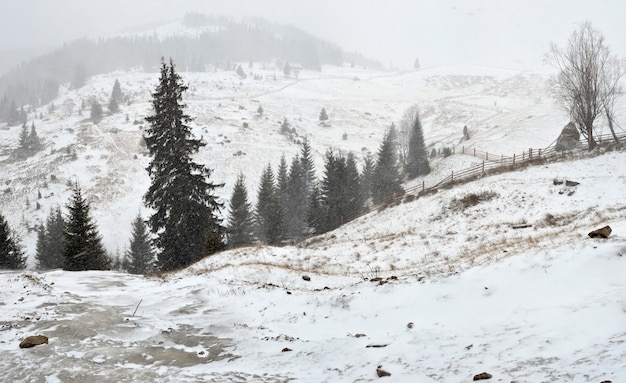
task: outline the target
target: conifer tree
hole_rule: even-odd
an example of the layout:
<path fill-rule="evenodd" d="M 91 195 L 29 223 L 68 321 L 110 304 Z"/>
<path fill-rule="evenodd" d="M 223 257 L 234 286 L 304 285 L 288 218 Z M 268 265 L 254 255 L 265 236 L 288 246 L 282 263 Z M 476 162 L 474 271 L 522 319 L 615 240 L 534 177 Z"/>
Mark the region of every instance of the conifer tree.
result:
<path fill-rule="evenodd" d="M 329 119 L 328 115 L 326 111 L 325 107 L 323 107 L 320 113 L 319 118 L 320 124 L 325 125 Z"/>
<path fill-rule="evenodd" d="M 323 206 L 321 194 L 320 189 L 315 183 L 309 195 L 307 206 L 307 222 L 309 229 L 312 234 L 320 234 L 325 232 L 325 219 L 326 213 Z"/>
<path fill-rule="evenodd" d="M 18 144 L 18 147 L 21 152 L 27 152 L 29 148 L 29 131 L 26 123 L 23 123 L 22 128 L 20 132 Z"/>
<path fill-rule="evenodd" d="M 374 159 L 369 155 L 365 155 L 363 162 L 362 171 L 360 177 L 362 195 L 364 202 L 371 198 L 372 198 L 372 185 L 375 166 Z"/>
<path fill-rule="evenodd" d="M 281 242 L 282 229 L 283 225 L 282 218 L 282 211 L 278 199 L 273 172 L 269 163 L 262 174 L 257 197 L 257 203 L 255 213 L 255 224 L 257 232 L 257 236 L 262 242 L 270 244 L 277 244 Z"/>
<path fill-rule="evenodd" d="M 229 218 L 229 223 L 226 230 L 228 246 L 233 247 L 248 245 L 254 241 L 254 222 L 250 204 L 248 200 L 247 190 L 245 184 L 245 178 L 243 174 L 239 174 L 232 193 L 230 201 Z"/>
<path fill-rule="evenodd" d="M 355 157 L 351 152 L 346 157 L 345 164 L 343 200 L 345 211 L 345 221 L 351 220 L 359 216 L 363 210 L 364 200 L 360 177 L 357 167 Z"/>
<path fill-rule="evenodd" d="M 302 164 L 302 173 L 304 178 L 304 182 L 306 190 L 306 198 L 308 201 L 308 197 L 312 191 L 314 186 L 316 183 L 316 175 L 315 166 L 313 158 L 312 151 L 308 138 L 305 138 L 302 144 L 300 155 L 300 159 Z"/>
<path fill-rule="evenodd" d="M 154 268 L 155 257 L 146 224 L 140 214 L 138 213 L 132 224 L 132 235 L 129 248 L 126 252 L 126 259 L 128 263 L 127 267 L 127 271 L 132 274 L 147 274 Z"/>
<path fill-rule="evenodd" d="M 322 206 L 325 216 L 322 227 L 324 232 L 332 230 L 338 227 L 345 222 L 345 195 L 344 191 L 345 185 L 345 158 L 329 149 L 325 156 L 325 165 L 324 176 L 321 182 L 320 190 Z"/>
<path fill-rule="evenodd" d="M 41 142 L 39 137 L 36 131 L 36 129 L 34 121 L 33 121 L 31 125 L 30 133 L 28 139 L 29 145 L 29 149 L 34 151 L 39 150 L 41 146 Z"/>
<path fill-rule="evenodd" d="M 297 242 L 305 232 L 306 227 L 307 201 L 305 178 L 303 174 L 301 159 L 297 156 L 292 159 L 288 177 L 286 205 L 283 205 L 285 224 L 287 231 L 287 237 L 294 242 Z"/>
<path fill-rule="evenodd" d="M 109 111 L 113 114 L 119 112 L 119 105 L 117 101 L 113 98 L 111 98 L 109 102 L 108 107 Z"/>
<path fill-rule="evenodd" d="M 42 269 L 54 269 L 63 267 L 64 238 L 65 222 L 60 207 L 55 209 L 51 209 L 45 224 L 39 225 L 36 248 L 36 252 L 37 268 Z"/>
<path fill-rule="evenodd" d="M 426 175 L 430 173 L 430 167 L 428 159 L 428 153 L 425 146 L 422 127 L 417 111 L 414 115 L 414 121 L 409 138 L 408 157 L 406 167 L 406 172 L 409 178 L 413 178 Z"/>
<path fill-rule="evenodd" d="M 17 236 L 13 233 L 8 224 L 8 223 L 2 214 L 0 214 L 0 270 L 5 269 L 24 269 L 26 266 L 26 262 L 27 258 Z"/>
<path fill-rule="evenodd" d="M 70 271 L 93 270 L 106 270 L 110 268 L 110 261 L 104 249 L 96 226 L 90 214 L 90 207 L 86 200 L 83 196 L 80 187 L 76 183 L 72 197 L 67 206 L 69 213 L 66 222 L 64 233 L 63 268 Z"/>
<path fill-rule="evenodd" d="M 97 101 L 93 101 L 91 105 L 90 118 L 91 122 L 97 123 L 101 121 L 102 119 L 103 112 L 101 104 Z"/>
<path fill-rule="evenodd" d="M 115 102 L 119 104 L 119 103 L 123 102 L 124 97 L 121 88 L 120 84 L 118 79 L 116 79 L 111 93 L 110 99 L 115 101 Z"/>
<path fill-rule="evenodd" d="M 169 65 L 162 61 L 159 83 L 152 95 L 153 114 L 146 118 L 148 125 L 144 137 L 152 159 L 147 169 L 152 182 L 144 198 L 146 205 L 155 211 L 148 221 L 151 232 L 156 235 L 155 246 L 158 250 L 158 267 L 162 270 L 171 270 L 183 267 L 223 248 L 224 227 L 217 214 L 223 206 L 214 194 L 215 189 L 224 185 L 211 182 L 210 178 L 212 171 L 203 165 L 193 161 L 192 155 L 198 152 L 200 148 L 206 145 L 202 140 L 194 138 L 190 125 L 192 118 L 183 112 L 186 106 L 182 102 L 183 93 L 188 89 L 177 72 L 171 59 Z"/>
<path fill-rule="evenodd" d="M 394 143 L 395 131 L 390 128 L 386 133 L 377 155 L 377 159 L 372 179 L 372 196 L 374 203 L 378 203 L 382 202 L 386 199 L 392 197 L 394 194 L 402 192 L 396 151 L 396 147 Z"/>

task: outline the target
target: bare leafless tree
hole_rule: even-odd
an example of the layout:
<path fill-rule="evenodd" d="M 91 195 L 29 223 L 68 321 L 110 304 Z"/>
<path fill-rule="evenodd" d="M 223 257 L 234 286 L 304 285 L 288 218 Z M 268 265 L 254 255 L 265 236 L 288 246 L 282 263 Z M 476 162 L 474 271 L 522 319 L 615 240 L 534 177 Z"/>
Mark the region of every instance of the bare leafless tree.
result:
<path fill-rule="evenodd" d="M 406 109 L 401 119 L 399 124 L 398 139 L 398 156 L 401 163 L 403 167 L 406 166 L 406 162 L 408 158 L 409 145 L 410 135 L 412 128 L 416 118 L 419 118 L 419 107 L 415 104 Z"/>
<path fill-rule="evenodd" d="M 569 113 L 571 118 L 586 139 L 590 151 L 596 145 L 593 136 L 594 121 L 600 116 L 606 116 L 611 130 L 613 126 L 613 110 L 615 102 L 623 93 L 620 84 L 620 80 L 624 73 L 623 67 L 616 55 L 612 55 L 603 35 L 591 26 L 591 22 L 583 22 L 579 27 L 570 37 L 565 48 L 561 48 L 552 43 L 546 57 L 546 62 L 557 69 L 558 73 L 549 80 L 549 86 L 553 96 L 558 104 Z"/>

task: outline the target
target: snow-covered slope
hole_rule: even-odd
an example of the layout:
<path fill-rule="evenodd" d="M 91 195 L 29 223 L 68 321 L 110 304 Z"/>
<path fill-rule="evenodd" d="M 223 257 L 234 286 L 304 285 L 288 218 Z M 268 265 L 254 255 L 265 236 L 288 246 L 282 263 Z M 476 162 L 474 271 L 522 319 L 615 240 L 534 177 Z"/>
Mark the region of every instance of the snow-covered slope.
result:
<path fill-rule="evenodd" d="M 111 272 L 0 272 L 0 353 L 0 368 L 6 381 L 75 382 L 89 380 L 108 382 L 363 382 L 378 381 L 377 368 L 387 371 L 392 382 L 469 382 L 476 373 L 488 372 L 496 382 L 620 382 L 626 380 L 626 279 L 626 204 L 621 195 L 626 185 L 625 152 L 616 152 L 594 158 L 546 165 L 485 178 L 371 214 L 299 247 L 256 247 L 227 251 L 208 258 L 178 273 L 146 278 Z M 36 333 L 49 336 L 49 344 L 29 349 L 18 349 L 19 340 Z M 608 223 L 614 231 L 608 239 L 589 239 L 586 232 Z M 486 197 L 474 206 L 464 206 L 460 201 L 471 193 Z M 576 180 L 579 186 L 554 185 L 554 179 Z M 525 222 L 529 227 L 514 229 L 511 225 Z"/>
<path fill-rule="evenodd" d="M 241 248 L 217 254 L 177 273 L 147 278 L 112 272 L 0 272 L 0 368 L 6 381 L 76 382 L 81 381 L 128 382 L 349 382 L 378 380 L 377 367 L 392 374 L 387 380 L 397 382 L 465 382 L 483 371 L 493 375 L 492 381 L 620 382 L 626 380 L 626 280 L 626 201 L 622 198 L 626 180 L 626 152 L 610 152 L 598 157 L 538 166 L 487 177 L 364 216 L 325 235 L 309 239 L 298 246 Z M 376 151 L 386 128 L 412 104 L 419 104 L 427 145 L 432 147 L 463 146 L 502 155 L 550 145 L 567 121 L 545 95 L 544 79 L 534 74 L 473 67 L 440 68 L 414 72 L 377 72 L 345 67 L 325 67 L 321 73 L 303 71 L 298 78 L 286 78 L 269 64 L 257 64 L 251 71 L 263 78 L 240 80 L 234 72 L 181 73 L 190 86 L 186 99 L 196 134 L 208 142 L 198 159 L 214 169 L 214 181 L 227 183 L 218 193 L 226 201 L 238 172 L 245 172 L 252 199 L 263 166 L 299 152 L 294 140 L 279 134 L 279 123 L 286 117 L 297 131 L 295 138 L 310 137 L 320 172 L 327 147 L 363 154 Z M 46 149 L 25 160 L 12 159 L 20 127 L 4 127 L 0 132 L 1 175 L 4 189 L 0 197 L 1 210 L 25 240 L 32 258 L 35 233 L 27 231 L 46 216 L 50 207 L 67 203 L 73 181 L 78 180 L 92 203 L 92 209 L 109 251 L 122 250 L 129 240 L 130 222 L 141 208 L 141 198 L 149 183 L 140 131 L 158 75 L 136 72 L 99 75 L 78 91 L 63 91 L 53 110 L 37 109 L 35 123 Z M 82 101 L 94 96 L 105 104 L 116 78 L 130 99 L 120 112 L 95 125 L 76 113 Z M 466 154 L 432 161 L 433 173 L 421 181 L 429 185 L 480 160 Z M 50 344 L 22 350 L 17 346 L 26 335 L 48 335 Z M 608 240 L 589 239 L 586 233 L 608 223 L 614 232 Z M 332 127 L 320 127 L 317 118 L 323 106 L 329 113 Z M 554 179 L 579 181 L 579 186 L 556 185 Z M 462 127 L 467 125 L 472 139 L 461 143 Z"/>
<path fill-rule="evenodd" d="M 224 202 L 228 200 L 238 172 L 246 173 L 249 196 L 254 200 L 261 171 L 270 161 L 275 168 L 282 154 L 289 159 L 300 151 L 296 142 L 307 136 L 312 144 L 320 177 L 323 166 L 323 154 L 329 148 L 355 152 L 359 159 L 368 153 L 376 153 L 386 129 L 394 122 L 397 127 L 404 111 L 413 104 L 419 105 L 428 148 L 465 147 L 505 155 L 547 146 L 556 138 L 568 118 L 546 98 L 544 77 L 530 73 L 475 67 L 447 67 L 405 72 L 380 72 L 348 67 L 324 67 L 322 72 L 302 71 L 298 77 L 286 77 L 272 64 L 255 63 L 252 69 L 245 65 L 248 78 L 242 81 L 233 71 L 189 73 L 179 69 L 189 88 L 185 98 L 196 134 L 208 142 L 197 158 L 214 170 L 213 179 L 226 185 L 217 192 Z M 141 143 L 143 120 L 151 111 L 149 102 L 159 74 L 134 72 L 97 75 L 78 91 L 63 90 L 52 112 L 49 105 L 38 109 L 29 115 L 45 145 L 43 150 L 26 159 L 16 160 L 11 158 L 21 128 L 17 126 L 0 128 L 0 174 L 4 189 L 0 196 L 0 206 L 10 222 L 20 233 L 31 255 L 34 251 L 34 227 L 47 215 L 50 208 L 67 203 L 72 183 L 78 181 L 92 203 L 92 209 L 109 252 L 121 251 L 128 243 L 131 219 L 142 209 L 142 196 L 150 183 L 145 168 L 148 161 Z M 80 104 L 96 98 L 105 106 L 116 78 L 129 99 L 118 114 L 107 116 L 97 125 L 88 120 L 88 106 L 78 115 Z M 424 180 L 429 185 L 435 184 L 452 170 L 459 170 L 477 161 L 467 156 L 455 156 L 434 162 L 434 173 Z M 296 132 L 291 138 L 279 133 L 280 123 L 286 117 Z M 331 118 L 331 127 L 320 127 L 318 117 L 323 106 Z M 468 142 L 461 142 L 463 126 L 468 126 L 471 138 Z M 260 105 L 264 111 L 262 116 L 256 112 Z"/>

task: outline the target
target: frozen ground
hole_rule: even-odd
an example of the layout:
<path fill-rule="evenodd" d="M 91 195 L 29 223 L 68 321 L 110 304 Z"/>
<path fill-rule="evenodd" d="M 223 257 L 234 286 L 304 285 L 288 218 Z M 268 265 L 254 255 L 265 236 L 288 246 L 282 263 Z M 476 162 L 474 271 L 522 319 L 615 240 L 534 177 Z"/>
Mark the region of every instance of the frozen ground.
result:
<path fill-rule="evenodd" d="M 483 371 L 491 373 L 497 382 L 626 382 L 626 240 L 626 203 L 622 195 L 626 182 L 626 152 L 611 152 L 595 158 L 538 166 L 485 178 L 362 217 L 328 234 L 310 239 L 299 246 L 242 248 L 215 255 L 181 272 L 151 279 L 110 272 L 0 272 L 0 381 L 21 382 L 284 382 L 353 382 L 378 380 L 377 365 L 392 374 L 387 380 L 397 382 L 464 382 Z M 428 148 L 465 147 L 505 155 L 547 146 L 555 140 L 567 120 L 545 94 L 545 77 L 531 73 L 475 67 L 448 67 L 406 72 L 379 72 L 347 67 L 324 67 L 321 73 L 303 71 L 298 78 L 286 78 L 271 65 L 256 63 L 252 71 L 263 78 L 240 80 L 234 72 L 180 73 L 190 86 L 186 99 L 196 132 L 209 144 L 197 157 L 215 170 L 213 180 L 227 184 L 218 194 L 227 201 L 239 171 L 246 173 L 249 193 L 254 202 L 259 175 L 269 161 L 275 168 L 282 153 L 289 159 L 299 151 L 294 141 L 307 135 L 311 141 L 320 176 L 325 150 L 329 147 L 358 154 L 375 153 L 387 128 L 412 104 L 419 105 Z M 0 209 L 21 235 L 34 264 L 35 227 L 53 207 L 67 203 L 73 181 L 78 180 L 92 204 L 92 211 L 109 252 L 122 252 L 130 239 L 130 222 L 141 209 L 141 198 L 148 186 L 141 128 L 158 75 L 135 72 L 99 75 L 77 92 L 64 90 L 52 110 L 45 106 L 31 115 L 46 148 L 29 159 L 16 160 L 10 156 L 19 136 L 20 127 L 0 127 Z M 96 96 L 105 106 L 116 77 L 130 100 L 120 112 L 95 125 L 77 113 L 80 102 Z M 481 160 L 466 154 L 432 161 L 433 174 L 415 181 L 430 185 Z M 50 337 L 49 344 L 25 350 L 17 348 L 20 340 L 36 333 Z M 592 240 L 585 234 L 608 223 L 614 230 L 609 240 Z M 279 133 L 279 124 L 286 116 L 298 134 L 290 138 Z M 330 113 L 331 128 L 317 125 L 322 106 Z M 465 206 L 462 201 L 470 195 L 483 196 L 476 206 Z M 554 179 L 579 181 L 576 188 L 553 184 Z M 468 126 L 472 139 L 461 141 L 464 125 Z M 618 121 L 624 121 L 624 107 L 618 107 Z M 262 117 L 255 112 L 261 104 L 264 110 Z"/>
<path fill-rule="evenodd" d="M 620 382 L 626 379 L 626 208 L 622 197 L 626 181 L 626 153 L 618 152 L 584 160 L 552 164 L 486 178 L 372 214 L 298 247 L 253 247 L 225 252 L 204 260 L 183 271 L 158 277 L 146 278 L 111 272 L 0 272 L 0 366 L 5 382 L 80 382 L 90 380 L 109 382 L 199 382 L 355 382 L 378 381 L 377 366 L 393 374 L 387 380 L 397 382 L 469 382 L 475 374 L 487 371 L 497 382 Z M 20 339 L 36 333 L 50 337 L 50 344 L 19 350 Z M 587 232 L 608 223 L 614 231 L 608 240 L 588 239 Z M 458 201 L 470 193 L 492 196 L 465 208 Z M 581 183 L 573 188 L 554 184 L 554 179 L 572 179 Z M 525 222 L 532 226 L 514 230 L 511 225 Z"/>
<path fill-rule="evenodd" d="M 329 148 L 355 153 L 359 162 L 366 154 L 376 154 L 386 129 L 393 123 L 399 128 L 402 115 L 409 106 L 417 104 L 420 110 L 428 148 L 457 147 L 457 153 L 464 147 L 508 156 L 531 148 L 544 148 L 554 141 L 567 120 L 545 95 L 545 78 L 531 73 L 469 66 L 433 68 L 421 71 L 381 72 L 349 67 L 324 67 L 322 72 L 302 71 L 298 77 L 286 77 L 271 63 L 255 63 L 251 70 L 245 63 L 248 79 L 240 80 L 234 71 L 180 72 L 190 88 L 185 96 L 195 133 L 206 141 L 207 145 L 198 155 L 198 159 L 214 170 L 213 179 L 226 185 L 217 191 L 224 201 L 228 200 L 238 173 L 245 172 L 250 199 L 254 202 L 261 173 L 269 162 L 276 168 L 282 154 L 289 160 L 300 151 L 297 142 L 307 136 L 312 144 L 319 177 L 322 177 L 324 152 Z M 131 221 L 142 208 L 142 197 L 148 187 L 149 179 L 145 169 L 148 162 L 141 140 L 144 117 L 150 113 L 150 98 L 158 79 L 158 73 L 131 72 L 100 75 L 90 79 L 86 86 L 77 91 L 63 89 L 53 111 L 49 105 L 39 108 L 29 116 L 29 123 L 34 121 L 45 148 L 32 157 L 16 160 L 10 156 L 17 144 L 21 126 L 0 128 L 0 175 L 3 185 L 0 206 L 12 226 L 17 227 L 29 251 L 34 253 L 35 235 L 33 228 L 47 216 L 49 209 L 67 203 L 74 183 L 78 181 L 92 204 L 92 210 L 101 228 L 105 243 L 110 252 L 123 251 L 128 242 Z M 107 116 L 98 124 L 90 123 L 88 105 L 79 116 L 80 105 L 96 98 L 105 106 L 116 78 L 129 99 L 118 114 Z M 451 171 L 466 168 L 478 160 L 465 156 L 458 156 L 435 164 L 435 173 L 426 179 L 427 186 L 437 183 Z M 285 117 L 296 132 L 290 138 L 280 133 L 280 124 Z M 331 127 L 319 126 L 318 116 L 324 106 L 330 117 Z M 463 129 L 467 125 L 472 138 L 462 142 Z M 256 113 L 259 106 L 263 108 L 263 116 Z"/>

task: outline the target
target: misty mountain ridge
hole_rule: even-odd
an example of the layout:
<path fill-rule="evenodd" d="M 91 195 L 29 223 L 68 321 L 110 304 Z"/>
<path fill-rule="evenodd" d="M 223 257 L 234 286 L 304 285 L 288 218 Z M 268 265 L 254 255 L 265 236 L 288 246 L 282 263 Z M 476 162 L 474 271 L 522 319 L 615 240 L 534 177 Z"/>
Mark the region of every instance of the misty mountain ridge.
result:
<path fill-rule="evenodd" d="M 334 44 L 317 38 L 293 26 L 281 26 L 258 18 L 239 21 L 223 16 L 207 16 L 191 12 L 182 20 L 138 31 L 118 34 L 96 40 L 80 39 L 66 43 L 61 47 L 42 55 L 23 62 L 0 77 L 0 114 L 4 114 L 11 104 L 37 106 L 45 105 L 57 96 L 59 86 L 69 83 L 71 88 L 80 88 L 87 77 L 119 70 L 125 71 L 140 67 L 145 71 L 155 71 L 162 57 L 173 59 L 180 70 L 201 71 L 223 68 L 228 69 L 236 62 L 275 62 L 281 67 L 287 62 L 298 65 L 305 69 L 320 70 L 321 65 L 342 65 L 345 61 L 360 66 L 381 69 L 382 65 L 359 54 L 347 52 Z"/>

